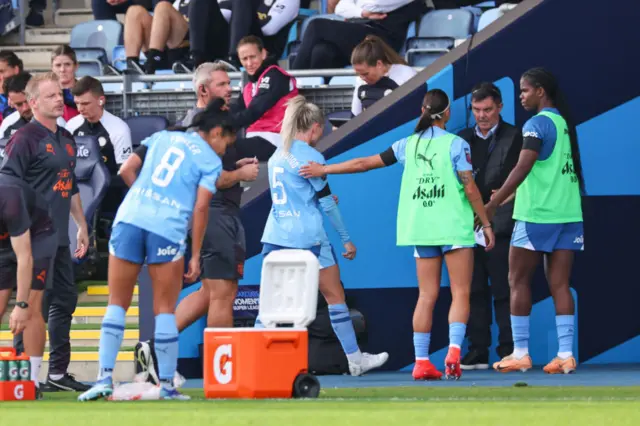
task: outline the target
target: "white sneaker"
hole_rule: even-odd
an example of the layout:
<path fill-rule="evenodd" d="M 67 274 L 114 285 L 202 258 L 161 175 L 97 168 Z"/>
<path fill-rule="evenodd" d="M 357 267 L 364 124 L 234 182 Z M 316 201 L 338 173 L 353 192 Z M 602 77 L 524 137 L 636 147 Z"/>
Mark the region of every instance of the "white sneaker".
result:
<path fill-rule="evenodd" d="M 349 371 L 352 376 L 360 376 L 373 369 L 381 367 L 388 359 L 388 353 L 385 352 L 377 354 L 362 353 L 362 357 L 359 363 L 353 361 L 349 361 Z"/>
<path fill-rule="evenodd" d="M 173 384 L 176 389 L 177 389 L 182 387 L 186 381 L 185 377 L 181 375 L 177 370 L 174 375 Z"/>

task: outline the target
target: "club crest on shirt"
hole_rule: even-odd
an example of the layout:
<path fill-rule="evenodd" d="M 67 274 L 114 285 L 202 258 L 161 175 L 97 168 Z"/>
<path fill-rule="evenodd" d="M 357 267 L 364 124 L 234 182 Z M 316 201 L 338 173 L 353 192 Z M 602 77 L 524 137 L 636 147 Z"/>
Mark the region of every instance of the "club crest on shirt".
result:
<path fill-rule="evenodd" d="M 75 155 L 75 150 L 70 144 L 66 144 L 65 147 L 66 151 L 69 156 L 74 157 Z"/>

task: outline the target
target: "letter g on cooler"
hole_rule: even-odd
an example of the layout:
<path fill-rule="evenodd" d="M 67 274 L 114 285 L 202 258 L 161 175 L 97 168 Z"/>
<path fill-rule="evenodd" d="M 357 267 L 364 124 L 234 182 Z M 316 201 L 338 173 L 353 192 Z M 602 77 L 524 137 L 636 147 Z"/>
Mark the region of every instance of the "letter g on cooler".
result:
<path fill-rule="evenodd" d="M 223 344 L 216 348 L 213 361 L 213 368 L 214 376 L 217 382 L 224 385 L 230 383 L 232 379 L 232 368 L 233 366 L 231 361 L 232 353 L 232 344 Z"/>
<path fill-rule="evenodd" d="M 14 396 L 16 399 L 17 400 L 22 400 L 24 397 L 24 386 L 23 384 L 19 384 L 15 386 L 14 391 Z"/>

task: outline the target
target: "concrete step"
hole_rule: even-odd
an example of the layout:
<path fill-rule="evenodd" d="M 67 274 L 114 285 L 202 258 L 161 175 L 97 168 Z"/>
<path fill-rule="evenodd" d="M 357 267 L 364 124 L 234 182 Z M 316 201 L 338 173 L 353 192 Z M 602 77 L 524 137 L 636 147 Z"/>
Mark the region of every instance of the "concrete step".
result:
<path fill-rule="evenodd" d="M 97 359 L 97 351 L 93 357 L 96 359 L 88 360 L 78 359 L 74 360 L 74 353 L 68 369 L 69 373 L 73 374 L 77 381 L 95 383 L 98 374 L 99 366 Z M 120 353 L 113 374 L 113 378 L 115 382 L 124 382 L 133 380 L 135 373 L 135 365 L 133 361 L 133 353 Z M 43 361 L 40 373 L 39 379 L 42 383 L 46 378 L 48 370 L 48 361 Z"/>
<path fill-rule="evenodd" d="M 90 295 L 87 293 L 83 293 L 79 295 L 78 302 L 79 304 L 84 303 L 96 303 L 100 302 L 107 306 L 109 295 Z M 133 295 L 132 300 L 132 304 L 139 304 L 139 295 Z"/>
<path fill-rule="evenodd" d="M 51 70 L 51 52 L 55 49 L 55 45 L 43 45 L 31 45 L 21 46 L 15 45 L 7 46 L 3 46 L 2 50 L 10 50 L 15 52 L 18 57 L 23 61 L 25 69 L 30 71 L 41 70 Z"/>
<path fill-rule="evenodd" d="M 53 45 L 56 47 L 62 44 L 68 44 L 70 41 L 71 28 L 59 27 L 53 27 L 51 28 L 42 28 L 26 29 L 25 34 L 25 43 L 28 45 Z"/>
<path fill-rule="evenodd" d="M 57 10 L 54 16 L 54 21 L 57 26 L 62 27 L 67 27 L 71 28 L 76 25 L 84 22 L 93 21 L 93 16 L 91 8 L 79 8 L 77 9 L 61 9 Z"/>
<path fill-rule="evenodd" d="M 79 307 L 75 310 L 72 321 L 72 324 L 88 324 L 90 323 L 97 324 L 101 323 L 103 318 L 106 313 L 106 306 L 104 307 Z M 127 311 L 125 319 L 127 324 L 137 324 L 138 322 L 139 308 L 133 306 Z"/>

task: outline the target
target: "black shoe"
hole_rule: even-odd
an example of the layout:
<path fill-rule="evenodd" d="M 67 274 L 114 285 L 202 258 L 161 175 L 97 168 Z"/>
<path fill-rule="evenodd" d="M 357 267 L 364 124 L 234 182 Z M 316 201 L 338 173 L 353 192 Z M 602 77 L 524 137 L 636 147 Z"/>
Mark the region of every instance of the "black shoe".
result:
<path fill-rule="evenodd" d="M 468 352 L 463 358 L 461 362 L 461 370 L 484 370 L 488 369 L 489 365 L 488 358 L 488 351 L 482 351 L 475 349 Z"/>
<path fill-rule="evenodd" d="M 54 387 L 61 391 L 69 391 L 84 392 L 90 389 L 91 386 L 78 382 L 72 374 L 65 373 L 62 378 L 58 380 L 54 380 L 48 375 L 47 381 L 47 385 Z"/>
<path fill-rule="evenodd" d="M 150 341 L 142 341 L 137 344 L 134 350 L 134 358 L 136 365 L 136 373 L 139 374 L 143 372 L 145 380 L 157 386 L 160 382 L 157 372 L 157 361 L 155 358 L 153 343 Z"/>
<path fill-rule="evenodd" d="M 30 10 L 30 11 L 25 19 L 25 23 L 27 27 L 32 28 L 42 27 L 46 24 L 42 12 L 37 10 Z"/>
<path fill-rule="evenodd" d="M 39 387 L 40 391 L 44 393 L 53 392 L 57 392 L 60 390 L 56 387 L 54 387 L 50 385 L 46 382 L 40 382 L 40 386 Z"/>

